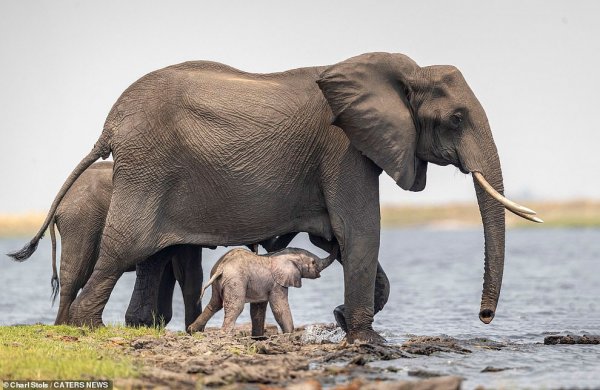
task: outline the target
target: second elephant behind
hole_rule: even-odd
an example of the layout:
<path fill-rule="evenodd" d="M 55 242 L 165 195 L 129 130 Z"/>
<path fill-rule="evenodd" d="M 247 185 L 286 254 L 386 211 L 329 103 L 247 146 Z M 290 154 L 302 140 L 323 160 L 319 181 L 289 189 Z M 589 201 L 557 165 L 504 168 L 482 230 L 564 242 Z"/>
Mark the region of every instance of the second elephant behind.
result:
<path fill-rule="evenodd" d="M 101 237 L 113 190 L 112 180 L 113 162 L 96 162 L 78 178 L 61 203 L 50 227 L 50 233 L 52 238 L 53 280 L 54 294 L 57 294 L 60 287 L 59 309 L 54 324 L 64 324 L 69 322 L 69 309 L 79 290 L 83 288 L 92 273 L 99 255 Z M 179 282 L 183 296 L 185 308 L 185 323 L 186 327 L 201 313 L 201 306 L 197 302 L 202 284 L 201 246 L 192 245 L 175 245 L 161 250 L 133 268 L 137 275 L 135 287 L 126 315 L 126 322 L 130 325 L 143 325 L 150 326 L 170 321 L 172 314 L 172 300 L 175 282 Z M 56 268 L 56 239 L 54 229 L 55 223 L 60 233 L 61 239 L 60 280 Z"/>

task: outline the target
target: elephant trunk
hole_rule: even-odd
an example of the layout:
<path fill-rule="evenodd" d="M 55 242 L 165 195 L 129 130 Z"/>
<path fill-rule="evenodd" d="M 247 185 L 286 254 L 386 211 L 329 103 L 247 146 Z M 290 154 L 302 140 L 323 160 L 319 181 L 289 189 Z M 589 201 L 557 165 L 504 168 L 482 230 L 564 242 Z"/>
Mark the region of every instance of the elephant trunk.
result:
<path fill-rule="evenodd" d="M 486 324 L 490 323 L 494 317 L 501 290 L 504 266 L 505 250 L 505 207 L 488 193 L 474 177 L 474 184 L 483 225 L 485 242 L 485 264 L 484 279 L 479 319 Z M 481 172 L 493 188 L 499 193 L 503 194 L 503 179 L 499 160 L 496 153 L 490 153 L 485 171 Z"/>
<path fill-rule="evenodd" d="M 322 259 L 318 258 L 316 262 L 317 266 L 317 270 L 319 273 L 332 264 L 335 260 L 337 256 L 338 252 L 338 247 L 336 243 L 332 248 L 329 256 L 325 258 Z"/>

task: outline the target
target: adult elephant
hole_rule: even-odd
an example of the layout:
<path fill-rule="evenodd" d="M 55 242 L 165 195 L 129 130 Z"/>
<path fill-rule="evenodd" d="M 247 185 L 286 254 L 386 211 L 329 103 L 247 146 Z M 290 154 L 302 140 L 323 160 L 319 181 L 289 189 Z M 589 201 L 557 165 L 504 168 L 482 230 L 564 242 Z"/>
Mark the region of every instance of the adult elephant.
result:
<path fill-rule="evenodd" d="M 488 324 L 494 316 L 500 291 L 504 260 L 504 206 L 495 197 L 524 217 L 533 211 L 515 206 L 502 198 L 503 184 L 500 163 L 485 112 L 459 71 L 453 66 L 420 66 L 403 54 L 367 53 L 330 66 L 302 68 L 274 74 L 251 74 L 215 62 L 187 62 L 150 73 L 131 85 L 119 98 L 109 114 L 102 133 L 91 152 L 78 164 L 56 197 L 42 229 L 14 258 L 25 258 L 37 244 L 64 194 L 82 171 L 100 157 L 114 156 L 114 191 L 101 244 L 101 254 L 89 282 L 69 310 L 74 324 L 100 325 L 103 308 L 119 276 L 125 269 L 163 248 L 174 244 L 227 245 L 261 241 L 268 237 L 298 231 L 339 242 L 344 271 L 345 313 L 349 340 L 382 340 L 372 327 L 380 231 L 378 177 L 384 169 L 404 190 L 419 191 L 425 187 L 427 162 L 458 167 L 464 173 L 473 173 L 485 233 L 485 270 L 480 319 Z"/>

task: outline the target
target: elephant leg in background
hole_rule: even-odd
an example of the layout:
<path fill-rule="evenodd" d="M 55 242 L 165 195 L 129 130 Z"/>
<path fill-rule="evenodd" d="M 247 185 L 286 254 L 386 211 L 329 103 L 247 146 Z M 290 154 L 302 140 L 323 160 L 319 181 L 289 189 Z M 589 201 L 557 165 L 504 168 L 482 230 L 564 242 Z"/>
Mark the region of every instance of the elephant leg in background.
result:
<path fill-rule="evenodd" d="M 55 325 L 66 324 L 69 322 L 69 310 L 72 303 L 76 298 L 78 292 L 86 283 L 90 277 L 97 257 L 97 248 L 96 243 L 89 240 L 81 239 L 67 239 L 69 233 L 65 232 L 61 237 L 62 243 L 61 247 L 60 270 L 60 289 L 59 308 L 55 322 Z"/>
<path fill-rule="evenodd" d="M 206 324 L 212 317 L 216 312 L 220 311 L 223 307 L 223 301 L 220 289 L 215 285 L 219 283 L 217 280 L 212 286 L 212 291 L 211 298 L 208 304 L 204 309 L 200 315 L 187 329 L 188 333 L 192 333 L 200 331 L 204 331 Z"/>
<path fill-rule="evenodd" d="M 390 288 L 389 280 L 380 263 L 378 263 L 375 285 L 374 302 L 374 314 L 376 314 L 383 309 L 389 298 Z M 310 234 L 309 238 L 312 244 L 329 253 L 331 253 L 333 246 L 337 244 L 336 240 L 328 241 L 321 237 Z M 345 305 L 339 305 L 334 310 L 334 316 L 337 324 L 347 333 L 348 329 L 345 316 Z M 340 254 L 338 253 L 337 259 L 341 262 Z"/>
<path fill-rule="evenodd" d="M 250 304 L 250 313 L 252 324 L 252 337 L 259 337 L 264 335 L 265 328 L 265 324 L 266 310 L 268 302 L 258 302 Z"/>
<path fill-rule="evenodd" d="M 156 307 L 156 311 L 153 316 L 153 317 L 157 319 L 160 325 L 164 324 L 165 326 L 171 321 L 173 312 L 172 307 L 173 297 L 176 279 L 173 268 L 168 261 L 163 269 L 163 270 L 158 287 L 158 291 Z"/>
<path fill-rule="evenodd" d="M 172 267 L 175 277 L 179 284 L 182 292 L 185 310 L 185 325 L 186 329 L 202 312 L 202 305 L 199 298 L 201 293 L 203 281 L 202 258 L 202 247 L 194 245 L 176 245 L 174 249 L 172 260 Z"/>
<path fill-rule="evenodd" d="M 127 326 L 159 326 L 162 324 L 166 324 L 170 321 L 172 314 L 172 301 L 175 279 L 171 264 L 171 253 L 173 248 L 165 248 L 143 261 L 136 265 L 136 281 L 130 302 L 125 317 Z"/>

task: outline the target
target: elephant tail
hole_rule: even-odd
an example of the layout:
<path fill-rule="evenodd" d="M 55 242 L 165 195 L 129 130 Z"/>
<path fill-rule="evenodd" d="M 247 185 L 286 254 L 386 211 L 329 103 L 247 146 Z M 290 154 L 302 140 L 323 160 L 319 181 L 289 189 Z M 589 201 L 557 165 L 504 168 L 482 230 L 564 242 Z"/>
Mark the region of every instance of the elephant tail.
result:
<path fill-rule="evenodd" d="M 219 278 L 222 274 L 222 272 L 223 271 L 219 270 L 213 274 L 209 280 L 203 287 L 201 291 L 201 294 L 198 300 L 197 304 L 200 304 L 204 295 L 205 291 L 210 285 L 214 283 L 215 280 Z"/>
<path fill-rule="evenodd" d="M 104 131 L 90 153 L 84 157 L 71 173 L 62 186 L 55 198 L 44 222 L 41 228 L 31 241 L 20 250 L 7 254 L 16 261 L 21 262 L 27 260 L 36 250 L 40 240 L 53 219 L 57 209 L 60 203 L 72 185 L 80 175 L 100 157 L 107 158 L 111 151 L 109 140 L 110 136 L 110 132 Z"/>
<path fill-rule="evenodd" d="M 50 233 L 52 246 L 52 270 L 53 272 L 51 280 L 52 293 L 51 295 L 52 301 L 52 305 L 54 305 L 57 296 L 60 288 L 60 284 L 57 271 L 56 250 L 56 246 L 55 223 L 55 218 L 53 218 L 49 226 Z"/>

